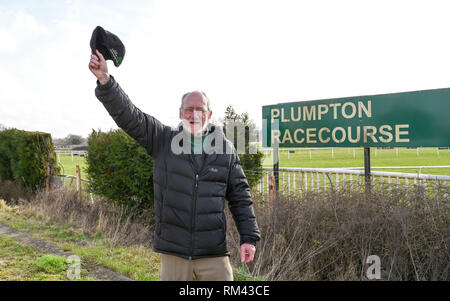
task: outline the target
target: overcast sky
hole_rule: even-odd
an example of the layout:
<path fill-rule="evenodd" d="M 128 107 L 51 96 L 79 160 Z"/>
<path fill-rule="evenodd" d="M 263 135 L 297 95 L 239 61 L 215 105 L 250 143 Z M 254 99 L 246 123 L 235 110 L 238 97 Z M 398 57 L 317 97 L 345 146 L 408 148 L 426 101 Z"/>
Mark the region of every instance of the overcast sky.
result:
<path fill-rule="evenodd" d="M 0 124 L 25 130 L 49 132 L 55 138 L 62 138 L 71 133 L 86 137 L 94 129 L 108 130 L 118 128 L 94 94 L 95 78 L 88 69 L 90 54 L 89 41 L 93 30 L 98 24 L 119 36 L 126 47 L 126 54 L 122 64 L 118 69 L 108 60 L 109 70 L 137 107 L 166 124 L 174 126 L 178 124 L 178 111 L 181 95 L 188 91 L 204 90 L 212 101 L 213 117 L 222 118 L 226 105 L 231 104 L 240 112 L 248 112 L 257 125 L 261 126 L 262 106 L 275 103 L 442 88 L 450 87 L 450 22 L 448 1 L 319 1 L 246 1 L 187 0 L 137 1 L 85 1 L 81 0 L 61 1 L 0 1 Z"/>

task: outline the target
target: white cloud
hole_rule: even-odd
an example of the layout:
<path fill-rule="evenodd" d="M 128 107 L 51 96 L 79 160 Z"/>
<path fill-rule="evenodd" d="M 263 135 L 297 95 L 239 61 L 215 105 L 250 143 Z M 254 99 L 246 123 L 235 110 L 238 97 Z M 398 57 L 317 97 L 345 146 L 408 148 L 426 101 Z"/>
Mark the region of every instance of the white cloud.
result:
<path fill-rule="evenodd" d="M 371 3 L 359 1 L 187 1 L 169 1 L 163 0 L 145 4 L 118 2 L 108 6 L 78 1 L 69 1 L 61 12 L 54 12 L 55 18 L 42 19 L 33 11 L 17 10 L 9 23 L 0 23 L 0 53 L 7 55 L 0 57 L 0 103 L 0 123 L 8 125 L 51 132 L 57 138 L 71 133 L 87 135 L 91 128 L 106 130 L 117 126 L 94 95 L 95 79 L 88 69 L 90 35 L 97 24 L 119 35 L 128 50 L 124 61 L 118 69 L 108 62 L 110 73 L 114 75 L 134 103 L 144 111 L 171 125 L 178 124 L 178 110 L 181 95 L 188 90 L 204 90 L 210 97 L 216 118 L 221 116 L 227 104 L 233 104 L 238 111 L 247 111 L 257 125 L 261 124 L 261 106 L 274 103 L 416 90 L 449 86 L 447 73 L 450 68 L 450 40 L 445 38 L 450 22 L 446 15 L 446 2 L 438 1 L 419 2 L 415 1 L 379 1 Z"/>
<path fill-rule="evenodd" d="M 380 1 L 371 4 L 359 1 L 229 1 L 225 2 L 203 1 L 156 1 L 154 8 L 154 17 L 149 20 L 141 20 L 141 28 L 130 35 L 128 43 L 130 50 L 128 61 L 118 73 L 139 99 L 161 99 L 169 107 L 176 107 L 180 95 L 187 90 L 198 89 L 204 90 L 209 94 L 217 114 L 222 113 L 226 104 L 231 103 L 239 110 L 250 112 L 252 118 L 260 120 L 260 105 L 280 102 L 374 94 L 442 87 L 448 85 L 448 80 L 441 74 L 450 67 L 450 61 L 447 54 L 450 49 L 448 39 L 442 38 L 450 22 L 445 16 L 445 2 L 428 3 L 409 1 Z M 158 113 L 168 119 L 168 109 L 161 109 Z M 154 113 L 155 107 L 145 103 Z"/>
<path fill-rule="evenodd" d="M 38 130 L 52 133 L 58 137 L 65 137 L 68 132 L 75 133 L 80 132 L 85 136 L 89 133 L 91 128 L 96 128 L 98 124 L 115 126 L 108 116 L 98 112 L 105 113 L 103 109 L 94 95 L 95 80 L 87 67 L 89 60 L 89 38 L 92 31 L 87 25 L 70 20 L 55 21 L 50 30 L 44 30 L 45 26 L 39 23 L 32 17 L 24 17 L 23 12 L 18 12 L 15 23 L 9 28 L 8 36 L 19 32 L 23 32 L 16 40 L 16 49 L 12 52 L 9 60 L 3 64 L 0 70 L 0 81 L 5 88 L 0 90 L 0 97 L 1 103 L 0 118 L 3 124 L 29 130 Z M 39 35 L 44 35 L 48 38 L 44 41 L 37 39 Z M 27 25 L 34 26 L 38 29 L 27 31 Z M 33 47 L 29 47 L 30 40 L 34 40 Z M 36 38 L 28 36 L 32 33 L 36 33 Z"/>
<path fill-rule="evenodd" d="M 0 39 L 3 43 L 0 43 L 0 52 L 5 52 L 10 54 L 15 52 L 19 50 L 24 47 L 30 49 L 29 45 L 26 44 L 37 40 L 43 36 L 48 35 L 49 32 L 47 27 L 37 22 L 33 16 L 25 12 L 19 11 L 15 16 L 13 23 L 8 27 L 4 28 L 0 27 Z"/>

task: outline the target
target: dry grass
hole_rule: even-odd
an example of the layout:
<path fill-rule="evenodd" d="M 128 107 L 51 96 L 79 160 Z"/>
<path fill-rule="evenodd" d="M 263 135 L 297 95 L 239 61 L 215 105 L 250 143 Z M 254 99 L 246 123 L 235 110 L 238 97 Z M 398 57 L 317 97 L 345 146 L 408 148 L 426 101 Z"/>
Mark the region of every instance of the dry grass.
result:
<path fill-rule="evenodd" d="M 7 203 L 11 204 L 15 204 L 17 203 L 19 199 L 31 199 L 33 196 L 33 194 L 25 191 L 17 184 L 11 181 L 7 180 L 2 180 L 0 177 L 0 198 L 4 199 Z"/>
<path fill-rule="evenodd" d="M 377 255 L 381 260 L 381 280 L 449 280 L 449 221 L 450 213 L 448 201 L 445 197 L 433 198 L 425 196 L 420 186 L 413 191 L 407 192 L 401 189 L 394 189 L 389 196 L 384 192 L 374 192 L 369 195 L 348 191 L 343 191 L 327 195 L 314 193 L 310 193 L 300 198 L 280 197 L 273 202 L 264 204 L 261 199 L 255 198 L 255 211 L 263 239 L 258 243 L 255 260 L 247 266 L 252 275 L 264 275 L 266 280 L 367 280 L 366 272 L 369 266 L 366 262 L 368 255 Z M 230 224 L 228 228 L 230 250 L 234 252 L 231 259 L 239 260 L 238 251 L 239 237 L 234 226 Z M 228 211 L 228 222 L 232 220 Z"/>
<path fill-rule="evenodd" d="M 432 197 L 425 194 L 421 186 L 407 192 L 401 188 L 393 189 L 389 195 L 386 191 L 377 191 L 367 194 L 347 190 L 327 194 L 309 193 L 300 198 L 281 196 L 272 202 L 265 202 L 258 196 L 254 197 L 256 215 L 263 239 L 258 243 L 255 260 L 246 266 L 253 276 L 263 276 L 265 280 L 367 280 L 366 272 L 369 266 L 366 262 L 367 256 L 376 255 L 381 259 L 381 280 L 449 280 L 449 270 L 450 254 L 448 246 L 450 235 L 450 209 L 447 195 L 442 194 L 438 197 Z M 103 200 L 96 201 L 93 205 L 89 200 L 77 201 L 75 191 L 60 188 L 47 193 L 41 191 L 30 201 L 21 200 L 21 209 L 50 219 L 59 224 L 68 223 L 82 228 L 86 235 L 94 236 L 98 234 L 108 238 L 116 245 L 140 245 L 151 248 L 153 231 L 153 215 L 151 211 L 142 212 L 124 207 L 119 207 Z M 239 237 L 230 214 L 227 209 L 229 248 L 234 266 L 239 266 Z"/>
<path fill-rule="evenodd" d="M 140 245 L 148 247 L 152 245 L 153 231 L 153 214 L 149 211 L 138 211 L 133 208 L 128 208 L 124 206 L 118 206 L 104 200 L 100 199 L 93 203 L 85 199 L 81 200 L 77 200 L 76 191 L 69 190 L 64 188 L 56 188 L 47 193 L 44 191 L 38 191 L 35 197 L 29 201 L 21 200 L 20 205 L 21 209 L 34 215 L 52 219 L 55 222 L 62 225 L 68 224 L 76 226 L 82 229 L 85 235 L 92 237 L 99 235 L 109 240 L 113 246 L 123 246 Z"/>
<path fill-rule="evenodd" d="M 6 210 L 10 207 L 6 204 L 6 201 L 2 199 L 0 199 L 0 211 L 2 210 Z"/>

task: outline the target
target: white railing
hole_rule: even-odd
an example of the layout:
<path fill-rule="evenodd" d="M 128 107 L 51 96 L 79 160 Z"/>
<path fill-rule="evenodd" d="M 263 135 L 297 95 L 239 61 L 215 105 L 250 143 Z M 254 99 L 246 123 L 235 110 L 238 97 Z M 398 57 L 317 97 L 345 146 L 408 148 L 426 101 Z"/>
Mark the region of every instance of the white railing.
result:
<path fill-rule="evenodd" d="M 284 167 L 279 169 L 279 186 L 280 192 L 296 197 L 301 196 L 309 191 L 326 193 L 331 190 L 337 191 L 345 188 L 361 192 L 364 188 L 365 184 L 365 180 L 364 171 L 358 170 L 339 168 L 292 168 Z M 390 193 L 393 186 L 405 188 L 407 194 L 410 190 L 412 185 L 421 185 L 425 191 L 432 193 L 436 196 L 441 195 L 448 200 L 448 183 L 450 180 L 450 176 L 422 174 L 371 171 L 371 181 L 372 187 L 378 187 Z M 256 188 L 258 193 L 264 195 L 269 193 L 269 188 L 270 178 L 274 175 L 273 168 L 263 168 L 263 172 L 259 182 Z M 61 179 L 60 186 L 65 186 L 64 179 L 76 180 L 76 176 L 70 175 L 62 175 L 54 177 Z M 81 178 L 80 180 L 85 183 L 89 183 L 89 180 Z M 91 201 L 93 201 L 93 197 L 90 193 Z"/>
<path fill-rule="evenodd" d="M 364 171 L 340 168 L 279 168 L 279 186 L 280 192 L 294 196 L 300 196 L 309 191 L 321 192 L 325 193 L 331 189 L 338 190 L 345 188 L 352 190 L 363 191 L 365 183 Z M 422 185 L 426 191 L 432 192 L 436 195 L 442 192 L 444 197 L 448 199 L 448 181 L 450 181 L 450 176 L 422 174 L 371 171 L 371 183 L 373 187 L 378 187 L 381 189 L 386 189 L 390 193 L 393 185 L 404 187 L 408 193 L 412 185 Z M 262 194 L 268 194 L 270 179 L 274 174 L 272 168 L 264 168 L 263 173 L 258 184 L 257 191 Z"/>
<path fill-rule="evenodd" d="M 58 162 L 60 162 L 62 154 L 63 155 L 71 156 L 72 163 L 73 161 L 74 163 L 74 156 L 81 156 L 86 157 L 86 156 L 88 152 L 86 151 L 55 151 L 55 154 L 56 152 Z"/>
<path fill-rule="evenodd" d="M 56 150 L 55 153 L 59 155 L 85 155 L 89 152 L 85 151 L 72 151 L 68 150 L 66 151 L 60 150 Z"/>

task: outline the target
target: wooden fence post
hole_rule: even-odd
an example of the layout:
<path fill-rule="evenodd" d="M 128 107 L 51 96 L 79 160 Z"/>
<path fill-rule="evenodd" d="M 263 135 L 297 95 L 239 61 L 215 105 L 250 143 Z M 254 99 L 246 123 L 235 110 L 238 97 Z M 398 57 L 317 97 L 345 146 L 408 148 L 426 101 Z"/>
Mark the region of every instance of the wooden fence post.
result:
<path fill-rule="evenodd" d="M 50 189 L 50 169 L 49 164 L 50 163 L 46 162 L 46 192 L 48 193 Z"/>
<path fill-rule="evenodd" d="M 79 165 L 76 165 L 76 169 L 77 185 L 77 196 L 78 200 L 81 200 L 81 173 Z"/>

